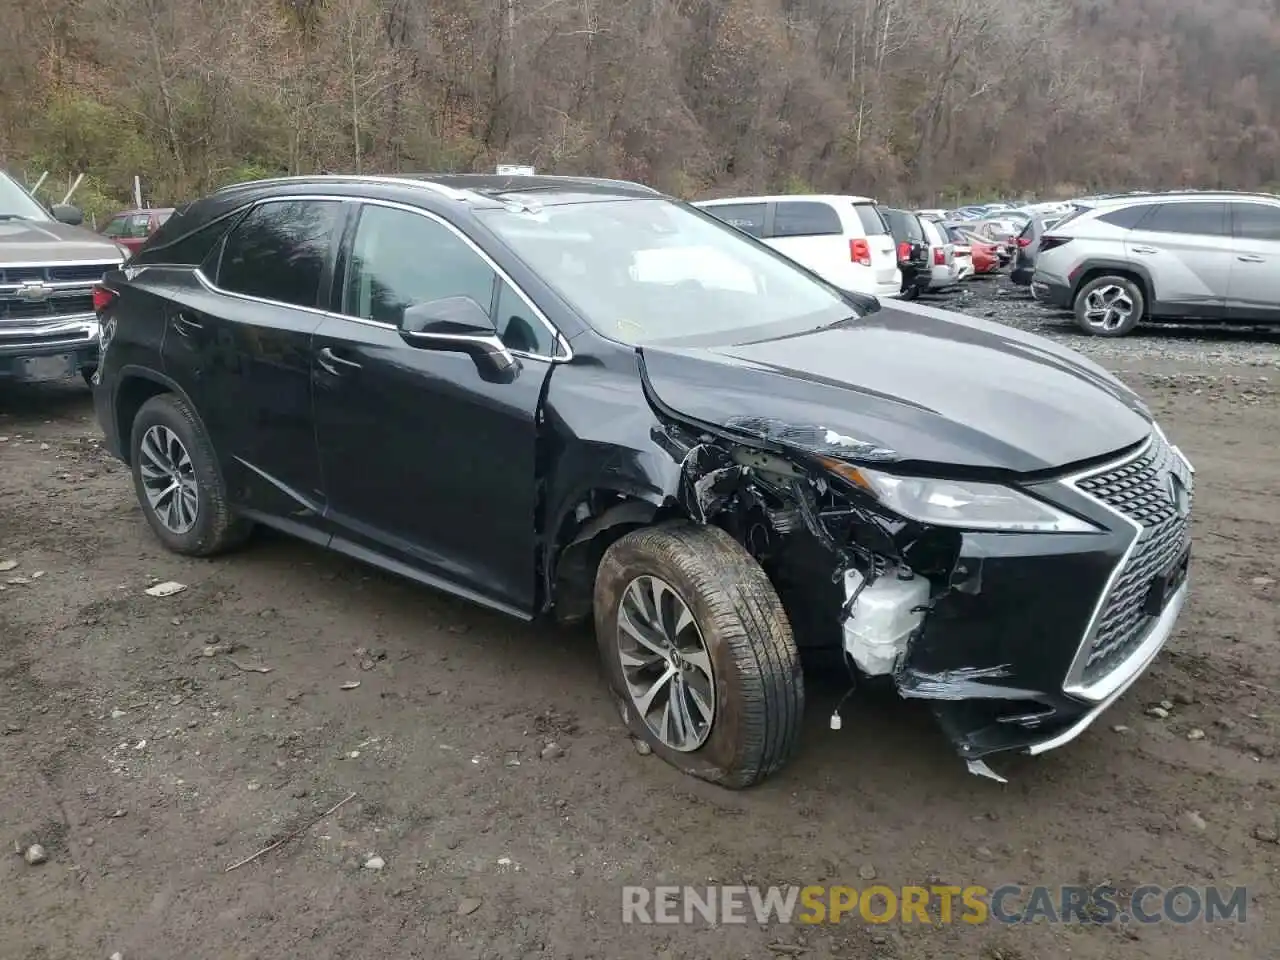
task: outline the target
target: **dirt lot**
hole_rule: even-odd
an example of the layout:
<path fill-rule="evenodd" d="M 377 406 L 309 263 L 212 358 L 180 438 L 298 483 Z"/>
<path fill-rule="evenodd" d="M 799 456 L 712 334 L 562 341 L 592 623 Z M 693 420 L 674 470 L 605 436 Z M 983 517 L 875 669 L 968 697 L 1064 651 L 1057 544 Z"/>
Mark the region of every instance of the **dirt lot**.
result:
<path fill-rule="evenodd" d="M 967 775 L 922 708 L 886 699 L 847 708 L 840 733 L 825 727 L 838 688 L 811 677 L 811 713 L 799 760 L 763 787 L 735 794 L 697 783 L 633 749 L 604 694 L 588 636 L 512 623 L 302 544 L 263 535 L 243 553 L 206 563 L 166 555 L 143 524 L 126 472 L 101 452 L 83 387 L 0 389 L 0 559 L 18 563 L 0 576 L 0 925 L 4 958 L 369 958 L 763 958 L 783 956 L 872 958 L 1253 957 L 1275 956 L 1280 662 L 1280 407 L 1277 339 L 1172 332 L 1103 345 L 1071 337 L 1138 386 L 1200 470 L 1193 597 L 1167 652 L 1094 729 L 1073 745 L 1038 759 L 997 760 L 1008 786 Z M 1191 927 L 842 925 L 838 927 L 631 927 L 619 919 L 623 883 L 865 883 L 870 875 L 886 884 L 1248 884 L 1249 923 Z M 985 283 L 952 303 L 1018 325 L 1044 322 L 1005 287 Z M 296 839 L 232 872 L 225 870 L 354 793 L 354 799 Z M 164 600 L 142 592 L 156 580 L 178 580 L 190 588 Z M 40 842 L 48 861 L 33 867 L 8 850 Z M 1161 700 L 1173 701 L 1167 719 L 1147 714 Z"/>

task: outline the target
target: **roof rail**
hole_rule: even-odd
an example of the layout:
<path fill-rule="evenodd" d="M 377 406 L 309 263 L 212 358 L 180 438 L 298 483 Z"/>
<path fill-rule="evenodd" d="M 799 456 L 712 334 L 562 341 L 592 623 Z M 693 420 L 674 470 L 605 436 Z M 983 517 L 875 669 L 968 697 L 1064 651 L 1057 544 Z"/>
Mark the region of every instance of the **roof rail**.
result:
<path fill-rule="evenodd" d="M 219 189 L 218 193 L 251 186 L 322 181 L 362 182 L 377 183 L 400 186 L 418 186 L 455 200 L 468 200 L 468 193 L 433 181 L 414 176 L 335 174 L 313 174 L 268 178 L 227 185 Z"/>

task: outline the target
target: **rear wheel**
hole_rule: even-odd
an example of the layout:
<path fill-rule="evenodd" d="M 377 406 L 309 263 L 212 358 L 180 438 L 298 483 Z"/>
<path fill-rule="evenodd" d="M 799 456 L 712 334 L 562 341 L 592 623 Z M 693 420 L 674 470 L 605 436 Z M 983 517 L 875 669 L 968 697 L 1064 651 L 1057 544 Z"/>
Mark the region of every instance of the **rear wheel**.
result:
<path fill-rule="evenodd" d="M 173 552 L 193 556 L 210 556 L 240 544 L 250 532 L 252 524 L 232 514 L 216 457 L 203 427 L 186 401 L 173 394 L 161 394 L 144 402 L 132 424 L 130 461 L 137 498 L 154 533 Z"/>
<path fill-rule="evenodd" d="M 1092 335 L 1106 337 L 1117 337 L 1126 335 L 1134 329 L 1142 319 L 1146 307 L 1141 287 L 1130 278 L 1117 275 L 1108 275 L 1095 278 L 1082 286 L 1075 296 L 1074 309 L 1077 322 L 1083 331 Z"/>
<path fill-rule="evenodd" d="M 799 659 L 788 620 L 774 588 L 756 561 L 724 531 L 711 526 L 671 525 L 634 531 L 610 546 L 599 565 L 595 585 L 595 629 L 602 662 L 623 717 L 634 736 L 648 743 L 656 753 L 684 772 L 733 788 L 751 787 L 782 767 L 796 750 L 805 692 Z"/>

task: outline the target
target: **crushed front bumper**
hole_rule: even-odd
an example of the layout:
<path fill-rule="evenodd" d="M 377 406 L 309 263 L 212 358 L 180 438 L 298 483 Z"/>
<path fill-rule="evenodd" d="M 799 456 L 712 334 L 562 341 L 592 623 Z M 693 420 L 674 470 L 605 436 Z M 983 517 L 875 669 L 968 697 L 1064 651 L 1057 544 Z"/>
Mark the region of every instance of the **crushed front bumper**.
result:
<path fill-rule="evenodd" d="M 1157 431 L 1141 449 L 1078 476 L 1038 485 L 1041 496 L 1093 521 L 1101 530 L 1095 534 L 965 534 L 950 582 L 940 593 L 905 653 L 894 679 L 901 696 L 928 701 L 941 727 L 966 761 L 1006 751 L 1040 754 L 1075 740 L 1137 680 L 1165 645 L 1187 600 L 1193 471 L 1187 459 Z"/>

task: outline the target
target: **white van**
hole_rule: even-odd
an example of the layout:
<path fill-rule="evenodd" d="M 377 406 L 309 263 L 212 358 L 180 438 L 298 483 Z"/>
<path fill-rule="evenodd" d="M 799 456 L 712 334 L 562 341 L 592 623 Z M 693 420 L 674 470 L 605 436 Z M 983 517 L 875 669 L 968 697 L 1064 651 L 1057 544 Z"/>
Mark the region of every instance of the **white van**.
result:
<path fill-rule="evenodd" d="M 727 223 L 761 240 L 840 288 L 881 298 L 898 298 L 901 293 L 901 273 L 898 267 L 896 247 L 887 223 L 873 199 L 856 196 L 820 195 L 786 195 L 765 197 L 746 197 L 699 201 L 694 204 Z"/>

